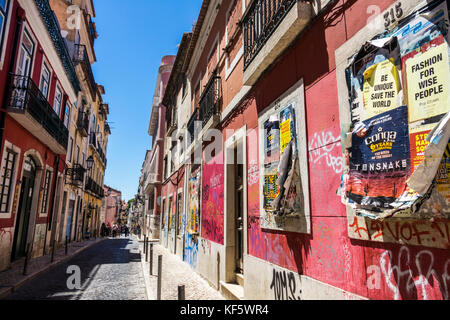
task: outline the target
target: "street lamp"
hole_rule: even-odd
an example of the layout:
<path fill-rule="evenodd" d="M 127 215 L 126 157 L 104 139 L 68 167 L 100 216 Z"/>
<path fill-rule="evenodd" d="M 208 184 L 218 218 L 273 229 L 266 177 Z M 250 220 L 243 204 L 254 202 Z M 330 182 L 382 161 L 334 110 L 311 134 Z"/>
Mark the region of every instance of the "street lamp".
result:
<path fill-rule="evenodd" d="M 92 156 L 88 156 L 90 157 L 86 160 L 87 164 L 87 169 L 90 170 L 92 169 L 94 162 L 94 160 Z"/>

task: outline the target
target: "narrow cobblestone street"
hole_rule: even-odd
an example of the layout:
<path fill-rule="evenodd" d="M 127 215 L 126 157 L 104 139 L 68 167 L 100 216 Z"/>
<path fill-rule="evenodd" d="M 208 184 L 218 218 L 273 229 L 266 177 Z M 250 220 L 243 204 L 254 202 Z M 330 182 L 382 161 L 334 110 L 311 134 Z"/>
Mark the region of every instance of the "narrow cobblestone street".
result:
<path fill-rule="evenodd" d="M 141 259 L 137 242 L 127 238 L 117 238 L 104 241 L 84 251 L 70 260 L 57 266 L 39 277 L 30 281 L 12 294 L 5 298 L 5 300 L 146 300 L 147 296 L 142 272 Z M 79 266 L 81 273 L 81 289 L 69 290 L 67 286 L 67 281 L 71 274 L 67 273 L 69 266 Z"/>
<path fill-rule="evenodd" d="M 215 289 L 211 286 L 187 264 L 182 261 L 178 256 L 172 254 L 165 248 L 157 243 L 153 243 L 153 275 L 149 276 L 150 270 L 150 264 L 145 261 L 145 255 L 143 255 L 144 274 L 149 291 L 150 300 L 156 300 L 157 294 L 157 282 L 158 260 L 158 256 L 162 255 L 163 259 L 162 268 L 161 300 L 178 300 L 178 285 L 185 285 L 185 296 L 186 300 L 225 300 L 223 296 Z M 143 252 L 143 243 L 141 240 L 140 244 L 141 252 Z"/>

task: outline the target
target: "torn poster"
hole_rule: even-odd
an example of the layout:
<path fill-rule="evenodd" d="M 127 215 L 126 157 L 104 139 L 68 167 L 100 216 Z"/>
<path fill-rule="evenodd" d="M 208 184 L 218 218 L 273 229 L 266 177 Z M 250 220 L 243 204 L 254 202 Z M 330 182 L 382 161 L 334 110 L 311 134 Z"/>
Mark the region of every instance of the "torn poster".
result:
<path fill-rule="evenodd" d="M 404 104 L 403 97 L 403 91 L 401 85 L 401 63 L 397 38 L 387 38 L 385 39 L 378 39 L 367 42 L 359 52 L 350 59 L 350 66 L 346 69 L 347 82 L 349 89 L 349 100 L 351 108 L 351 115 L 352 125 L 393 109 Z"/>
<path fill-rule="evenodd" d="M 450 217 L 449 207 L 450 193 L 449 173 L 450 169 L 450 157 L 448 129 L 448 113 L 450 109 L 450 66 L 448 39 L 449 20 L 447 1 L 434 1 L 418 6 L 411 15 L 400 21 L 395 30 L 383 32 L 363 45 L 359 52 L 350 58 L 346 74 L 349 96 L 351 120 L 350 128 L 342 141 L 347 167 L 342 180 L 341 198 L 343 203 L 352 207 L 357 215 L 378 219 L 394 216 L 400 217 Z M 380 121 L 385 123 L 379 128 L 375 123 Z"/>
<path fill-rule="evenodd" d="M 390 208 L 390 203 L 394 202 L 406 189 L 406 182 L 410 173 L 409 139 L 406 106 L 403 106 L 384 113 L 364 122 L 365 130 L 353 131 L 350 159 L 350 171 L 346 189 L 347 197 L 352 201 L 366 207 L 373 207 L 373 209 Z"/>
<path fill-rule="evenodd" d="M 265 143 L 264 158 L 263 200 L 262 202 L 263 208 L 261 216 L 261 227 L 265 229 L 280 230 L 294 232 L 300 232 L 303 228 L 304 223 L 301 219 L 304 214 L 303 190 L 301 182 L 296 130 L 295 105 L 292 103 L 273 114 L 270 117 L 264 124 L 264 139 Z"/>

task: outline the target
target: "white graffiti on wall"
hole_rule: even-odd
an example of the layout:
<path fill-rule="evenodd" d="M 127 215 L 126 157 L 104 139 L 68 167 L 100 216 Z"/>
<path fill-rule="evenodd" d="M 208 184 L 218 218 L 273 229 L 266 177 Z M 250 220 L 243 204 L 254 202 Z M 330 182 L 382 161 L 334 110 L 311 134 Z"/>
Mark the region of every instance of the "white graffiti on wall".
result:
<path fill-rule="evenodd" d="M 332 168 L 335 173 L 340 174 L 344 171 L 344 160 L 342 156 L 341 147 L 340 137 L 335 137 L 331 131 L 323 131 L 319 133 L 314 133 L 313 137 L 309 144 L 309 149 L 311 156 L 311 160 L 313 164 L 320 163 L 322 159 L 325 159 L 327 167 Z"/>
<path fill-rule="evenodd" d="M 422 297 L 417 297 L 425 300 L 429 299 L 427 288 L 431 287 L 431 284 L 437 283 L 442 294 L 443 299 L 449 300 L 450 270 L 450 258 L 446 260 L 442 272 L 437 272 L 435 264 L 435 258 L 432 252 L 428 250 L 422 250 L 416 254 L 413 261 L 408 247 L 402 247 L 398 254 L 397 261 L 393 262 L 393 253 L 389 250 L 385 251 L 380 258 L 380 265 L 382 274 L 387 285 L 392 292 L 395 300 L 401 299 L 401 289 L 405 289 L 407 294 L 411 294 L 414 289 L 421 293 Z M 410 267 L 413 263 L 417 271 L 417 275 L 415 278 Z"/>

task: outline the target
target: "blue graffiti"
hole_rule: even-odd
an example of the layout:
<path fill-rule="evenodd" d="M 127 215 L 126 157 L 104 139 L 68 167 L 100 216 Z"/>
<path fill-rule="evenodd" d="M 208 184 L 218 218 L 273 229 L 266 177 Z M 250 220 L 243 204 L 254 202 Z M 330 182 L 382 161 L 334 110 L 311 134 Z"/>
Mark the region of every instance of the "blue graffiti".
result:
<path fill-rule="evenodd" d="M 187 264 L 188 263 L 195 271 L 197 263 L 198 243 L 198 239 L 194 240 L 194 239 L 191 234 L 187 233 L 186 234 L 185 241 L 184 260 Z"/>

